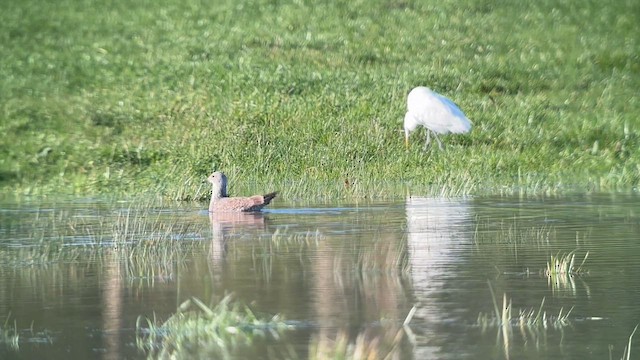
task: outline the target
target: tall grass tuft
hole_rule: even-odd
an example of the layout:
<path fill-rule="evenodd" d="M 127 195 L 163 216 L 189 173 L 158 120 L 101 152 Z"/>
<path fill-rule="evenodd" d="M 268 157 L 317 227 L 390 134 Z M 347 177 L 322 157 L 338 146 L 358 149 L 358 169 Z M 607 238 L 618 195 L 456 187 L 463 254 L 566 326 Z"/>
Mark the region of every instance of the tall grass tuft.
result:
<path fill-rule="evenodd" d="M 586 271 L 583 267 L 588 257 L 589 252 L 586 252 L 582 261 L 577 267 L 575 264 L 575 250 L 565 254 L 550 255 L 550 260 L 547 264 L 544 274 L 547 278 L 549 284 L 554 291 L 564 289 L 568 289 L 575 290 L 575 286 L 574 277 L 585 273 Z"/>
<path fill-rule="evenodd" d="M 18 330 L 16 321 L 14 321 L 12 327 L 9 322 L 11 315 L 10 313 L 5 320 L 4 324 L 0 328 L 0 343 L 7 345 L 9 349 L 16 351 L 19 350 L 19 338 L 20 338 Z"/>
<path fill-rule="evenodd" d="M 494 292 L 490 283 L 489 286 L 494 306 L 494 314 L 483 313 L 479 313 L 477 323 L 481 328 L 483 332 L 489 328 L 496 327 L 503 340 L 503 349 L 508 356 L 512 334 L 512 328 L 518 329 L 522 337 L 525 341 L 530 337 L 534 339 L 538 339 L 546 333 L 549 329 L 553 329 L 561 331 L 566 327 L 572 325 L 569 318 L 573 308 L 565 312 L 562 307 L 557 315 L 549 315 L 544 308 L 545 299 L 543 298 L 539 308 L 524 309 L 520 309 L 517 315 L 513 316 L 512 305 L 512 301 L 503 293 L 502 306 L 499 306 Z"/>
<path fill-rule="evenodd" d="M 204 358 L 229 359 L 236 357 L 238 351 L 251 347 L 257 337 L 264 337 L 269 336 L 278 340 L 284 332 L 291 328 L 278 314 L 268 319 L 258 318 L 249 307 L 233 300 L 231 295 L 227 295 L 215 306 L 209 307 L 197 298 L 192 298 L 182 303 L 178 308 L 176 313 L 162 323 L 140 316 L 136 323 L 137 345 L 139 349 L 147 353 L 149 358 L 191 358 L 195 357 Z"/>

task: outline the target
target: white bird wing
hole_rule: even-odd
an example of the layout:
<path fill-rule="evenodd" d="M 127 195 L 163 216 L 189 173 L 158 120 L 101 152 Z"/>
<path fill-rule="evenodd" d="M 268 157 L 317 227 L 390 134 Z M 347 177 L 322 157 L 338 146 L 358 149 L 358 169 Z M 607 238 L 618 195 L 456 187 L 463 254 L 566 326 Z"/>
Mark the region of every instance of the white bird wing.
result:
<path fill-rule="evenodd" d="M 466 117 L 460 108 L 448 98 L 436 93 L 425 87 L 418 87 L 410 92 L 407 103 L 408 107 L 408 112 L 412 113 L 417 120 L 418 123 L 437 133 L 444 134 L 451 132 L 454 133 L 467 133 L 471 128 L 471 123 Z"/>

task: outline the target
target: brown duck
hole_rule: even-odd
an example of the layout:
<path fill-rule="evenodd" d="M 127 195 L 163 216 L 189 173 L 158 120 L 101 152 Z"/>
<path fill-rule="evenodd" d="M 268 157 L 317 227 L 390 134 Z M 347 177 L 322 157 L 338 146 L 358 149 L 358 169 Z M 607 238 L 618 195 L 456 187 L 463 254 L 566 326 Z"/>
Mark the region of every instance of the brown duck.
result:
<path fill-rule="evenodd" d="M 207 179 L 208 182 L 212 184 L 212 193 L 209 208 L 209 212 L 244 212 L 259 211 L 265 206 L 269 204 L 276 196 L 278 192 L 273 192 L 263 195 L 256 195 L 248 197 L 229 197 L 227 193 L 227 177 L 221 172 L 213 172 Z"/>

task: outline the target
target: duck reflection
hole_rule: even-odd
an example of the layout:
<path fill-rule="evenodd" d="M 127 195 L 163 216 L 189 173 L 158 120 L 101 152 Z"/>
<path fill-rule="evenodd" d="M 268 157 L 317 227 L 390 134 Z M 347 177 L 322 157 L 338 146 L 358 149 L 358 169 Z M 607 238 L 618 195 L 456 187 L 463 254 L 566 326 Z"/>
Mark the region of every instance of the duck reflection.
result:
<path fill-rule="evenodd" d="M 220 267 L 224 262 L 227 251 L 227 242 L 229 238 L 237 234 L 246 235 L 251 229 L 260 230 L 264 230 L 266 226 L 267 221 L 263 213 L 257 212 L 248 213 L 246 212 L 222 212 L 216 213 L 210 212 L 209 217 L 212 235 L 209 256 L 214 269 Z"/>

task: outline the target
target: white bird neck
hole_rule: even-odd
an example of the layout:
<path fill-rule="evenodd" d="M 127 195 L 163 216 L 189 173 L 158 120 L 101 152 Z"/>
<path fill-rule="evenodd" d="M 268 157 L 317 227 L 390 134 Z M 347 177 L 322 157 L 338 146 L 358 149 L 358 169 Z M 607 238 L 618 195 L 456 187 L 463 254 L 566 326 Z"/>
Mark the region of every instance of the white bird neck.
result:
<path fill-rule="evenodd" d="M 404 122 L 404 127 L 405 131 L 412 131 L 419 125 L 418 120 L 414 114 L 410 112 L 405 113 Z"/>

